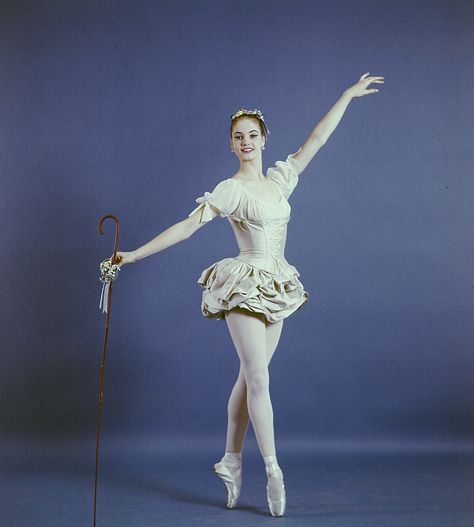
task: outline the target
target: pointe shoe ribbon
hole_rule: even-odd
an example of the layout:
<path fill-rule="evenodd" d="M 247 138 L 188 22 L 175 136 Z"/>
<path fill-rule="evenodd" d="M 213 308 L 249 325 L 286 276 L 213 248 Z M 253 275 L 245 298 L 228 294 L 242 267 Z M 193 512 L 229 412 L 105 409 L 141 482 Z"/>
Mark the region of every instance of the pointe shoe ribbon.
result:
<path fill-rule="evenodd" d="M 227 489 L 228 495 L 227 508 L 231 509 L 234 508 L 240 495 L 242 476 L 242 470 L 240 465 L 237 469 L 231 472 L 231 471 L 227 465 L 221 461 L 213 465 L 213 472 L 223 481 Z"/>

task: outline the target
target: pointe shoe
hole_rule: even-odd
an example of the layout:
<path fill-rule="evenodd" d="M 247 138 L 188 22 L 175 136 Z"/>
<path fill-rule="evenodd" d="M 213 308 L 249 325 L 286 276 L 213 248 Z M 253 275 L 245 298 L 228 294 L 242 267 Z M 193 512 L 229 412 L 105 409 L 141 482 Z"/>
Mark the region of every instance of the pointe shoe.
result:
<path fill-rule="evenodd" d="M 284 515 L 286 504 L 286 494 L 282 471 L 275 461 L 266 467 L 266 471 L 268 479 L 266 490 L 267 492 L 267 500 L 270 512 L 275 517 L 280 517 Z"/>
<path fill-rule="evenodd" d="M 235 507 L 240 494 L 242 478 L 242 470 L 241 466 L 235 471 L 231 471 L 227 465 L 221 461 L 213 465 L 213 471 L 224 483 L 227 489 L 228 495 L 227 508 L 232 509 Z"/>

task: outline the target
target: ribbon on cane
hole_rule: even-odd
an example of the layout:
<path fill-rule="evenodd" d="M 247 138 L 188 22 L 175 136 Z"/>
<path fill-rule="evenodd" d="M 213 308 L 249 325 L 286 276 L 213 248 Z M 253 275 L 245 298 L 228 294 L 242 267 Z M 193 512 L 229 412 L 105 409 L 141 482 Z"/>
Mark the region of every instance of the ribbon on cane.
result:
<path fill-rule="evenodd" d="M 120 271 L 120 265 L 114 264 L 109 260 L 105 260 L 100 263 L 100 280 L 103 284 L 101 294 L 99 305 L 99 309 L 102 309 L 102 313 L 107 313 L 108 309 L 108 302 L 110 286 L 112 281 L 115 281 L 118 276 L 118 272 Z"/>

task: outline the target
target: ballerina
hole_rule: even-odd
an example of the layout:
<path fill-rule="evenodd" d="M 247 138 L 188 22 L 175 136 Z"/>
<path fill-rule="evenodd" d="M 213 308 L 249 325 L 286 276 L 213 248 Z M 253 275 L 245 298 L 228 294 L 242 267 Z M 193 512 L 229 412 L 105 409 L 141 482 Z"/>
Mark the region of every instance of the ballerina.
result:
<path fill-rule="evenodd" d="M 231 116 L 230 131 L 230 146 L 240 163 L 240 169 L 231 177 L 220 181 L 211 192 L 206 192 L 195 200 L 199 205 L 184 219 L 172 225 L 146 244 L 131 252 L 117 252 L 118 267 L 133 263 L 187 239 L 200 228 L 217 216 L 226 217 L 230 223 L 237 241 L 239 254 L 222 259 L 203 270 L 197 282 L 203 288 L 201 310 L 204 317 L 225 320 L 240 361 L 240 370 L 227 403 L 228 417 L 225 452 L 220 461 L 214 464 L 213 471 L 225 484 L 227 491 L 227 508 L 235 508 L 241 491 L 242 479 L 242 452 L 249 421 L 251 421 L 264 463 L 267 477 L 267 502 L 272 517 L 284 516 L 286 505 L 286 494 L 283 473 L 277 459 L 273 421 L 274 414 L 269 389 L 269 365 L 280 339 L 284 319 L 305 305 L 310 296 L 299 279 L 300 273 L 284 256 L 287 228 L 291 209 L 288 199 L 299 181 L 299 176 L 336 128 L 351 100 L 355 98 L 378 92 L 376 88 L 368 88 L 373 83 L 383 83 L 385 78 L 364 73 L 358 82 L 343 91 L 339 99 L 313 129 L 304 143 L 295 153 L 288 155 L 285 161 L 278 161 L 263 174 L 262 167 L 262 155 L 269 132 L 262 111 L 242 108 Z"/>

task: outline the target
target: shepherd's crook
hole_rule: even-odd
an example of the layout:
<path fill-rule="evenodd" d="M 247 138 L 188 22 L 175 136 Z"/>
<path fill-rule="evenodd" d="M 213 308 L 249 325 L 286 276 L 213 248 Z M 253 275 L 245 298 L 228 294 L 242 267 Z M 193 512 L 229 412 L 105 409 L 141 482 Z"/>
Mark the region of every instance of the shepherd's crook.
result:
<path fill-rule="evenodd" d="M 99 444 L 101 417 L 102 409 L 103 393 L 104 375 L 106 356 L 108 334 L 111 302 L 112 298 L 112 285 L 115 274 L 113 273 L 107 276 L 104 286 L 106 286 L 106 294 L 104 298 L 104 287 L 102 291 L 101 302 L 105 297 L 106 310 L 107 316 L 106 320 L 104 346 L 103 351 L 100 375 L 99 401 L 98 406 L 98 418 L 96 442 L 95 480 L 94 495 L 93 527 L 96 527 L 96 512 L 98 471 L 99 451 Z M 116 231 L 114 251 L 111 261 L 111 265 L 114 266 L 117 262 L 117 250 L 119 234 L 119 221 L 117 217 L 109 214 L 101 218 L 98 226 L 100 235 L 103 235 L 102 224 L 108 217 L 114 220 L 116 224 Z"/>

